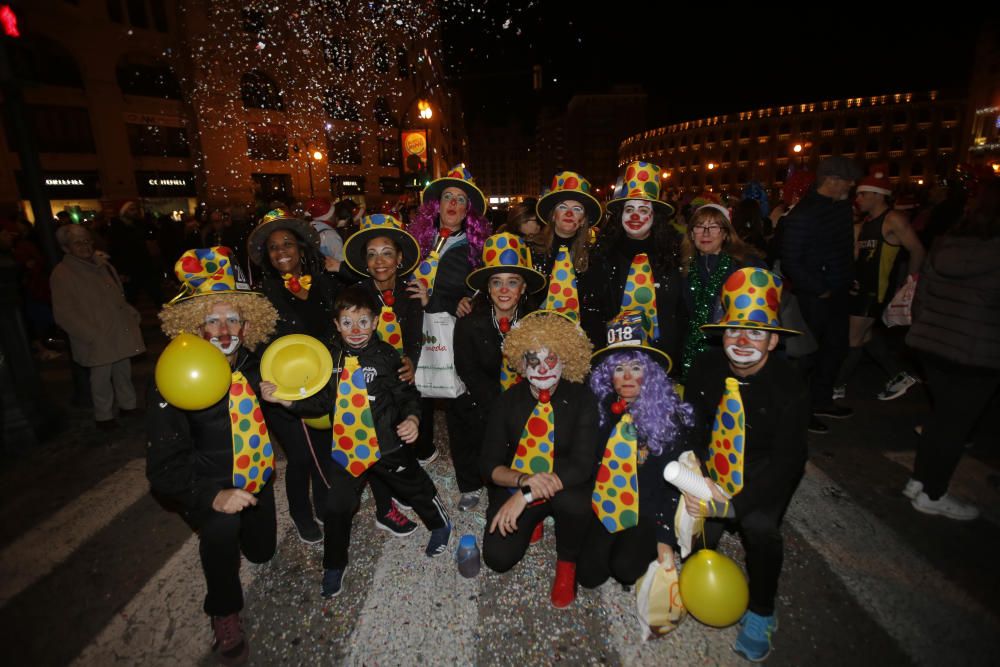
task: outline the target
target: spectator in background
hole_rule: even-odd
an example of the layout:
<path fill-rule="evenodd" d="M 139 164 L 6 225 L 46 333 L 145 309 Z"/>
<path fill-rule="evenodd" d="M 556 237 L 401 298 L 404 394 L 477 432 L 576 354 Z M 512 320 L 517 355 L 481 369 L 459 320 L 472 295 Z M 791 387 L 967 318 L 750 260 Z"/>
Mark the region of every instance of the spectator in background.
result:
<path fill-rule="evenodd" d="M 542 230 L 542 225 L 536 217 L 537 198 L 528 198 L 512 206 L 509 210 L 506 221 L 498 230 L 497 233 L 510 233 L 521 237 L 530 242 Z"/>
<path fill-rule="evenodd" d="M 136 200 L 126 200 L 120 205 L 118 217 L 112 220 L 109 231 L 109 247 L 111 260 L 123 284 L 127 300 L 131 303 L 135 303 L 140 291 L 145 292 L 155 306 L 159 307 L 163 302 L 160 278 L 152 259 L 147 242 L 150 238 L 150 231 L 145 222 L 143 212 Z"/>

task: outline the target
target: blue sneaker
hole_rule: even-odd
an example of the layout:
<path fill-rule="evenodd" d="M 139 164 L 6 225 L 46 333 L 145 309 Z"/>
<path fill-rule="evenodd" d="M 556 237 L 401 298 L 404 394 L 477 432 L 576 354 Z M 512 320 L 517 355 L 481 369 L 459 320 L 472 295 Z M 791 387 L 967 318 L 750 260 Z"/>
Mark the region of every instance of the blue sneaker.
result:
<path fill-rule="evenodd" d="M 344 576 L 347 568 L 346 566 L 342 569 L 325 569 L 322 581 L 322 597 L 328 599 L 338 596 L 342 591 Z"/>
<path fill-rule="evenodd" d="M 444 526 L 432 530 L 425 552 L 427 556 L 432 558 L 446 552 L 450 541 L 450 537 L 452 529 L 452 524 L 448 521 Z"/>
<path fill-rule="evenodd" d="M 771 650 L 771 639 L 777 628 L 777 620 L 775 616 L 762 616 L 748 610 L 739 622 L 742 629 L 732 649 L 739 655 L 752 662 L 764 662 Z"/>

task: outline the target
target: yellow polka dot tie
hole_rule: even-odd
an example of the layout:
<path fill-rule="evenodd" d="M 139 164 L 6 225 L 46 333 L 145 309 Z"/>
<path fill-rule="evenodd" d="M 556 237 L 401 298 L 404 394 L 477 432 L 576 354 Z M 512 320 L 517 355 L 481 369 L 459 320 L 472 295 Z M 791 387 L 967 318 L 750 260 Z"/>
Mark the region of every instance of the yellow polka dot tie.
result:
<path fill-rule="evenodd" d="M 229 409 L 231 420 L 233 463 L 233 487 L 257 494 L 273 475 L 274 467 L 273 449 L 257 396 L 242 373 L 236 370 L 232 375 L 229 397 Z"/>
<path fill-rule="evenodd" d="M 391 290 L 387 290 L 382 294 L 383 305 L 380 312 L 377 326 L 376 333 L 380 340 L 393 346 L 402 357 L 404 350 L 400 324 L 392 308 L 394 301 L 394 297 Z"/>
<path fill-rule="evenodd" d="M 553 468 L 554 440 L 554 416 L 547 389 L 541 391 L 537 403 L 522 432 L 511 468 L 516 471 L 532 474 L 551 472 Z"/>
<path fill-rule="evenodd" d="M 353 476 L 358 477 L 379 460 L 381 455 L 369 401 L 364 373 L 360 366 L 356 356 L 347 356 L 339 378 L 333 422 L 333 441 L 331 458 Z"/>
<path fill-rule="evenodd" d="M 744 481 L 744 461 L 746 444 L 745 429 L 745 416 L 743 402 L 740 394 L 738 381 L 733 378 L 726 378 L 725 389 L 716 412 L 707 465 L 710 476 L 730 497 L 742 491 Z"/>
<path fill-rule="evenodd" d="M 647 335 L 647 340 L 653 341 L 658 340 L 660 335 L 656 302 L 655 286 L 651 267 L 646 253 L 639 253 L 633 259 L 627 277 L 621 306 L 621 310 L 635 310 L 641 312 L 643 316 L 643 325 Z"/>
<path fill-rule="evenodd" d="M 447 229 L 441 229 L 439 233 L 434 247 L 420 264 L 414 274 L 427 288 L 428 297 L 432 295 L 440 258 L 441 251 L 445 243 L 451 232 Z"/>
<path fill-rule="evenodd" d="M 637 471 L 637 441 L 636 430 L 630 414 L 626 412 L 613 430 L 607 442 L 598 473 L 592 497 L 592 507 L 602 524 L 609 532 L 614 533 L 637 525 L 639 505 Z"/>
<path fill-rule="evenodd" d="M 559 249 L 551 271 L 547 296 L 543 310 L 555 310 L 571 317 L 576 321 L 580 321 L 577 278 L 568 247 L 562 244 Z"/>
<path fill-rule="evenodd" d="M 500 373 L 500 383 L 503 391 L 505 391 L 517 383 L 519 379 L 519 375 L 504 358 L 501 364 Z"/>

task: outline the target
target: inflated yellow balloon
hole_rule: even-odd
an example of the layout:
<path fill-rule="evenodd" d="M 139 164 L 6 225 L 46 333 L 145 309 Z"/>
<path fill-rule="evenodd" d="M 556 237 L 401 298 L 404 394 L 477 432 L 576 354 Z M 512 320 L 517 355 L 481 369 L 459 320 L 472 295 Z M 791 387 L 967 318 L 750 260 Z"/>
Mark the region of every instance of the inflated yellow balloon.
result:
<path fill-rule="evenodd" d="M 692 556 L 684 563 L 680 575 L 680 591 L 684 606 L 689 613 L 704 624 L 716 627 L 726 627 L 738 621 L 747 609 L 749 598 L 748 584 L 742 569 L 731 559 L 713 550 L 703 549 Z"/>
<path fill-rule="evenodd" d="M 304 422 L 309 426 L 315 429 L 322 430 L 328 430 L 332 429 L 331 419 L 329 414 L 326 414 L 319 417 L 303 419 Z"/>
<path fill-rule="evenodd" d="M 155 379 L 157 387 L 164 400 L 176 407 L 185 410 L 201 410 L 214 405 L 229 392 L 232 375 L 229 363 L 220 350 L 207 341 L 189 333 L 180 333 L 161 353 L 155 368 Z"/>

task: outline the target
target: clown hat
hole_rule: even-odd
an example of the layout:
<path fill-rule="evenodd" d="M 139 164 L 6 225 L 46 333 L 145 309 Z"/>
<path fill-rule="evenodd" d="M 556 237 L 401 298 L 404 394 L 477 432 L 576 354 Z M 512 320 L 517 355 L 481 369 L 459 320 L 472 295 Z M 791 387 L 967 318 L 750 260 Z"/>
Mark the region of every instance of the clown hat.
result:
<path fill-rule="evenodd" d="M 263 267 L 265 261 L 267 261 L 265 249 L 268 237 L 275 231 L 284 230 L 292 231 L 301 240 L 318 249 L 320 244 L 319 235 L 311 225 L 303 220 L 294 217 L 284 209 L 278 208 L 267 213 L 249 235 L 248 242 L 248 250 L 251 260 L 256 264 Z"/>
<path fill-rule="evenodd" d="M 270 344 L 262 355 L 260 363 L 261 378 L 277 385 L 274 395 L 281 400 L 300 400 L 316 394 L 328 383 L 333 371 L 333 361 L 329 349 L 316 338 L 302 334 L 290 334 L 279 338 Z"/>
<path fill-rule="evenodd" d="M 728 278 L 722 288 L 721 299 L 726 312 L 719 323 L 702 325 L 701 329 L 707 332 L 724 330 L 730 328 L 756 329 L 788 334 L 800 334 L 801 332 L 781 327 L 778 315 L 781 301 L 782 279 L 777 275 L 764 269 L 751 267 L 736 271 Z"/>
<path fill-rule="evenodd" d="M 416 267 L 419 261 L 420 253 L 419 245 L 413 236 L 404 230 L 400 221 L 391 215 L 383 214 L 375 214 L 363 217 L 359 230 L 350 236 L 344 244 L 344 257 L 351 269 L 363 275 L 368 275 L 366 255 L 366 246 L 369 241 L 378 237 L 387 237 L 393 240 L 401 249 L 403 256 L 402 267 L 399 274 L 404 275 L 412 272 Z"/>
<path fill-rule="evenodd" d="M 861 178 L 856 189 L 857 193 L 870 192 L 888 196 L 892 195 L 892 187 L 887 175 L 888 169 L 888 165 L 882 164 L 875 164 L 869 170 L 869 174 Z"/>
<path fill-rule="evenodd" d="M 559 172 L 554 176 L 549 191 L 540 197 L 536 206 L 536 211 L 539 222 L 548 224 L 550 214 L 557 204 L 566 200 L 577 201 L 584 206 L 588 220 L 588 225 L 593 226 L 599 222 L 602 214 L 602 209 L 598 200 L 591 194 L 592 188 L 590 182 L 578 173 L 570 171 Z"/>
<path fill-rule="evenodd" d="M 626 351 L 640 351 L 664 367 L 665 372 L 669 373 L 672 367 L 672 361 L 666 353 L 647 344 L 642 314 L 633 310 L 622 310 L 616 317 L 607 324 L 607 346 L 593 353 L 591 357 L 592 367 L 611 354 Z"/>
<path fill-rule="evenodd" d="M 470 273 L 466 280 L 468 286 L 475 290 L 486 291 L 490 276 L 501 273 L 511 273 L 519 275 L 526 281 L 528 292 L 535 293 L 545 286 L 545 276 L 531 267 L 526 260 L 526 255 L 523 250 L 525 246 L 523 239 L 511 233 L 501 233 L 486 238 L 483 249 L 483 266 Z"/>
<path fill-rule="evenodd" d="M 475 181 L 471 173 L 466 167 L 464 163 L 452 167 L 444 177 L 432 181 L 423 191 L 421 197 L 421 202 L 426 203 L 427 201 L 440 199 L 444 190 L 449 187 L 456 187 L 462 189 L 469 198 L 470 205 L 481 215 L 485 213 L 486 207 L 486 197 L 479 188 L 475 185 Z"/>
<path fill-rule="evenodd" d="M 231 257 L 232 251 L 229 247 L 218 246 L 210 248 L 187 250 L 176 262 L 174 268 L 175 274 L 182 286 L 182 291 L 171 301 L 170 305 L 196 297 L 226 294 L 236 294 L 263 297 L 261 293 L 252 290 L 238 265 L 233 263 Z"/>
<path fill-rule="evenodd" d="M 616 189 L 616 198 L 607 203 L 607 209 L 614 214 L 619 214 L 626 201 L 633 200 L 643 200 L 651 202 L 655 210 L 670 217 L 674 212 L 674 208 L 669 204 L 660 200 L 661 192 L 661 168 L 657 165 L 648 162 L 639 161 L 628 164 L 620 188 Z"/>

